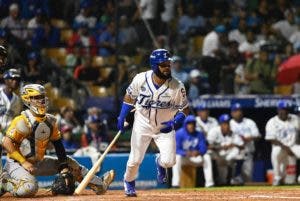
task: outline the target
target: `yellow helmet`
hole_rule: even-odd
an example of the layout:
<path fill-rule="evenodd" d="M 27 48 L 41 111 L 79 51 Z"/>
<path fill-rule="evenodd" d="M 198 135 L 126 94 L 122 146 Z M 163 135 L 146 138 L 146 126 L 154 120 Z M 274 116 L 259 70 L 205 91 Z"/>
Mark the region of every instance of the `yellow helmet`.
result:
<path fill-rule="evenodd" d="M 48 103 L 45 96 L 45 89 L 42 85 L 38 84 L 30 84 L 23 86 L 21 90 L 21 98 L 24 104 L 33 112 L 37 115 L 45 115 L 47 109 Z"/>

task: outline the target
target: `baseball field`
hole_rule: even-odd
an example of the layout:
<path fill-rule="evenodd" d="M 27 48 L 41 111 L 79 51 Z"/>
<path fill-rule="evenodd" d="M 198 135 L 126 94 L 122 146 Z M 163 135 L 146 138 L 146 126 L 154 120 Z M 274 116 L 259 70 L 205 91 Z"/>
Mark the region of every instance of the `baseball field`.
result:
<path fill-rule="evenodd" d="M 41 189 L 38 193 L 34 198 L 27 198 L 25 199 L 15 198 L 8 194 L 6 194 L 0 198 L 1 201 L 24 200 L 51 201 L 94 201 L 98 200 L 113 201 L 126 201 L 130 200 L 135 201 L 153 200 L 151 201 L 166 200 L 178 201 L 187 200 L 212 200 L 210 201 L 219 200 L 253 200 L 257 201 L 262 200 L 273 200 L 271 201 L 282 200 L 280 201 L 300 200 L 300 186 L 284 186 L 280 187 L 262 186 L 245 186 L 241 187 L 218 187 L 206 189 L 204 188 L 182 189 L 146 190 L 138 190 L 138 197 L 132 198 L 125 197 L 123 191 L 119 190 L 112 190 L 108 191 L 105 195 L 95 195 L 91 190 L 85 190 L 82 195 L 78 196 L 53 196 L 47 190 Z"/>

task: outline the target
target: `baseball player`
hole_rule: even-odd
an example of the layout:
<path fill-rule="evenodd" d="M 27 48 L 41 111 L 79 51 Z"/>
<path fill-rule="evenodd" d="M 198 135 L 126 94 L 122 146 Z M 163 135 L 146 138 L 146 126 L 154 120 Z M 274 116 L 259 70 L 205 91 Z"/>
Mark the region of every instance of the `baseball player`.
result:
<path fill-rule="evenodd" d="M 283 184 L 283 180 L 285 176 L 286 168 L 288 161 L 288 155 L 296 155 L 299 159 L 299 153 L 300 149 L 296 148 L 300 146 L 294 145 L 296 144 L 297 136 L 299 132 L 299 120 L 297 116 L 289 113 L 289 106 L 287 100 L 280 100 L 277 105 L 277 115 L 273 117 L 267 122 L 266 127 L 266 132 L 265 139 L 271 142 L 272 146 L 271 159 L 274 174 L 273 185 L 276 186 Z"/>
<path fill-rule="evenodd" d="M 242 157 L 242 153 L 244 142 L 240 136 L 232 132 L 230 126 L 230 117 L 228 114 L 224 114 L 219 117 L 219 126 L 213 128 L 208 132 L 207 139 L 209 145 L 208 148 L 208 153 L 210 153 L 212 157 L 217 163 L 219 184 L 227 184 L 228 171 L 229 167 L 233 168 L 235 161 L 240 159 Z"/>
<path fill-rule="evenodd" d="M 22 103 L 20 99 L 16 93 L 14 92 L 18 89 L 20 80 L 20 73 L 21 72 L 16 69 L 10 69 L 6 71 L 3 73 L 4 85 L 0 90 L 0 143 L 0 158 L 1 160 L 2 152 L 2 148 L 1 144 L 3 136 L 7 128 L 10 124 L 13 118 L 19 114 L 21 114 L 20 113 L 22 109 Z M 2 163 L 0 159 L 0 174 L 2 171 Z M 1 51 L 1 47 L 0 45 L 0 49 Z"/>
<path fill-rule="evenodd" d="M 128 196 L 136 196 L 135 185 L 135 181 L 138 170 L 150 142 L 153 138 L 160 152 L 156 158 L 157 172 L 157 178 L 159 183 L 165 183 L 167 180 L 167 175 L 166 168 L 172 167 L 175 163 L 176 156 L 175 135 L 175 130 L 180 127 L 189 111 L 188 106 L 188 102 L 184 85 L 179 81 L 171 77 L 170 62 L 170 53 L 164 49 L 155 49 L 150 56 L 150 62 L 151 70 L 137 74 L 127 89 L 118 119 L 118 129 L 124 132 L 124 124 L 126 116 L 134 107 L 136 108 L 131 139 L 131 149 L 124 177 L 124 182 L 125 194 Z"/>
<path fill-rule="evenodd" d="M 0 179 L 0 185 L 2 193 L 9 192 L 14 196 L 19 197 L 33 197 L 38 190 L 38 184 L 35 176 L 44 175 L 54 175 L 58 173 L 63 174 L 73 175 L 75 180 L 80 182 L 89 170 L 80 165 L 73 159 L 67 156 L 61 140 L 60 133 L 58 129 L 56 119 L 53 115 L 46 113 L 47 109 L 47 97 L 45 97 L 45 89 L 42 85 L 36 84 L 28 84 L 21 88 L 21 99 L 28 109 L 22 111 L 20 115 L 14 118 L 3 139 L 3 146 L 7 152 L 7 161 Z M 101 178 L 94 176 L 88 186 L 98 194 L 105 193 L 108 187 L 114 178 L 114 171 L 111 170 L 103 175 Z M 54 145 L 57 157 L 45 156 L 46 147 L 50 141 Z"/>
<path fill-rule="evenodd" d="M 180 183 L 180 178 L 182 166 L 187 165 L 191 165 L 196 167 L 203 166 L 204 175 L 205 179 L 205 187 L 210 187 L 214 186 L 211 156 L 208 154 L 206 154 L 207 150 L 207 145 L 205 136 L 203 133 L 196 130 L 196 120 L 194 115 L 188 115 L 185 120 L 182 128 L 176 131 L 176 164 L 173 166 L 172 171 L 173 175 L 172 180 L 172 187 L 178 187 Z"/>
<path fill-rule="evenodd" d="M 196 119 L 196 127 L 198 131 L 202 132 L 206 135 L 212 128 L 218 126 L 218 124 L 217 120 L 213 117 L 209 116 L 209 111 L 205 104 L 201 104 L 196 107 L 197 116 Z"/>
<path fill-rule="evenodd" d="M 230 127 L 233 133 L 240 135 L 244 142 L 245 143 L 244 150 L 245 157 L 240 161 L 238 161 L 237 166 L 241 166 L 236 168 L 238 168 L 242 170 L 242 175 L 238 175 L 237 177 L 233 179 L 232 183 L 243 183 L 246 181 L 251 181 L 252 176 L 253 164 L 253 156 L 255 151 L 254 140 L 259 139 L 260 135 L 258 128 L 255 122 L 252 120 L 243 116 L 243 113 L 242 108 L 240 103 L 236 103 L 231 106 L 231 114 L 232 118 L 230 121 Z"/>

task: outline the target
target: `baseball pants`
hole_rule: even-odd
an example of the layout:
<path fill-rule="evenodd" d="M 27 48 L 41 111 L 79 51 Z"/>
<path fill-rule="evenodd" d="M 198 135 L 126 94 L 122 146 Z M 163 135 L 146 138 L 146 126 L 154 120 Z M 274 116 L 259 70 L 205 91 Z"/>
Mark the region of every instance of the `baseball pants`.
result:
<path fill-rule="evenodd" d="M 159 157 L 158 161 L 159 165 L 165 168 L 172 167 L 176 162 L 176 148 L 175 131 L 171 131 L 170 133 L 165 133 L 153 134 L 152 129 L 146 126 L 134 124 L 133 127 L 131 139 L 131 149 L 127 163 L 126 171 L 124 175 L 124 179 L 129 182 L 135 180 L 138 172 L 139 167 L 144 158 L 147 149 L 152 139 L 153 139 L 159 150 Z"/>

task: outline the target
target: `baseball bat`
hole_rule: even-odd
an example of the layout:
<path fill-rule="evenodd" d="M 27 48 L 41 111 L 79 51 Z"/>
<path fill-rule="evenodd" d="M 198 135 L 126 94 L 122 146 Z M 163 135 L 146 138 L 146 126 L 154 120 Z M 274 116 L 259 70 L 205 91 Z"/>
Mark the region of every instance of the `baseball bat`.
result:
<path fill-rule="evenodd" d="M 89 171 L 81 182 L 78 186 L 75 191 L 75 194 L 78 195 L 82 193 L 82 192 L 86 187 L 91 180 L 94 175 L 95 175 L 97 171 L 100 171 L 100 166 L 102 163 L 105 157 L 110 150 L 111 148 L 115 143 L 121 134 L 121 130 L 120 132 L 119 130 L 117 134 L 112 141 L 101 156 Z M 125 122 L 124 126 L 128 126 L 127 125 L 125 125 L 129 123 Z"/>

